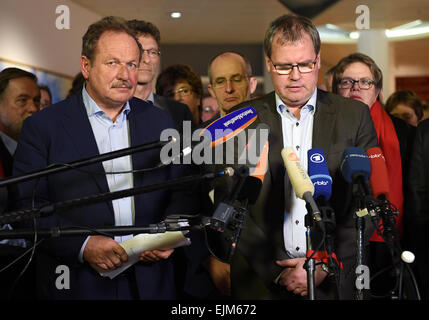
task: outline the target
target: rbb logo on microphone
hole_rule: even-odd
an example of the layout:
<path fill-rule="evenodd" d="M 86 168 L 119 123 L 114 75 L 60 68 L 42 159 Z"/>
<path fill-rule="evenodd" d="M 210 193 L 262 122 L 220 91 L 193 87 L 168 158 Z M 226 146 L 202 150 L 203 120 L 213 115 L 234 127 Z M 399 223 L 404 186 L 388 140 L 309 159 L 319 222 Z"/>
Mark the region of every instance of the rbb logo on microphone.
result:
<path fill-rule="evenodd" d="M 315 181 L 312 183 L 316 186 L 327 186 L 329 183 L 330 182 L 326 180 L 324 181 Z"/>
<path fill-rule="evenodd" d="M 321 201 L 329 201 L 332 191 L 332 179 L 329 173 L 329 170 L 326 162 L 326 158 L 324 153 L 322 149 L 318 148 L 313 148 L 308 151 L 308 160 L 309 158 L 308 167 L 308 173 L 313 184 L 315 188 L 314 199 Z"/>
<path fill-rule="evenodd" d="M 315 154 L 311 155 L 310 160 L 311 162 L 316 163 L 323 163 L 324 159 L 325 160 L 322 154 L 318 153 L 313 153 Z"/>

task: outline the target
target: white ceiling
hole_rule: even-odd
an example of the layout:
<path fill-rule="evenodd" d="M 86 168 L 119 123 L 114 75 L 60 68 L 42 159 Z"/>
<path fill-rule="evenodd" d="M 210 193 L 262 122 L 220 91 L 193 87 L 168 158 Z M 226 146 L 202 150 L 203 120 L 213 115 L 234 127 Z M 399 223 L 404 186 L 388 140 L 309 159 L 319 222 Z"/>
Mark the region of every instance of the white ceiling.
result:
<path fill-rule="evenodd" d="M 112 15 L 121 16 L 127 19 L 140 19 L 152 22 L 160 29 L 163 44 L 247 44 L 261 43 L 266 29 L 271 21 L 281 15 L 290 11 L 277 0 L 119 0 L 72 0 L 73 2 L 102 16 Z M 429 22 L 429 0 L 373 0 L 366 3 L 370 11 L 370 29 L 379 28 L 386 29 L 395 27 L 417 19 Z M 311 19 L 317 27 L 329 23 L 351 31 L 355 29 L 355 22 L 359 15 L 356 11 L 357 6 L 365 4 L 363 0 L 341 0 Z M 168 14 L 173 11 L 182 11 L 182 19 L 172 19 Z M 315 0 L 304 0 L 310 2 Z"/>

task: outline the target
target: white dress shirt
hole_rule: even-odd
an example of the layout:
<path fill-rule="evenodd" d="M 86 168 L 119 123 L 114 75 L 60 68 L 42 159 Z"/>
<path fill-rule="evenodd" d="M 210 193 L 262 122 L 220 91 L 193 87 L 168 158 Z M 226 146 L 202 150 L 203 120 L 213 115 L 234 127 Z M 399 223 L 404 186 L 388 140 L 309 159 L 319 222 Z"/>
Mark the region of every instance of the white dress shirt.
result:
<path fill-rule="evenodd" d="M 300 109 L 300 120 L 297 119 L 283 102 L 276 93 L 276 104 L 277 110 L 281 117 L 282 126 L 283 142 L 284 147 L 292 147 L 299 159 L 303 167 L 307 170 L 307 153 L 312 147 L 313 120 L 316 107 L 317 89 L 315 89 L 314 93 L 307 103 Z M 292 258 L 305 257 L 306 251 L 306 230 L 304 217 L 307 213 L 306 205 L 305 201 L 297 197 L 293 189 L 291 195 L 286 193 L 285 198 L 291 198 L 291 206 L 289 212 L 286 208 L 284 215 L 284 220 L 283 233 L 285 248 L 288 255 Z M 285 175 L 285 185 L 288 180 Z M 284 189 L 289 191 L 289 188 Z"/>
<path fill-rule="evenodd" d="M 125 106 L 114 122 L 105 113 L 95 102 L 89 95 L 84 87 L 82 91 L 83 96 L 83 100 L 97 145 L 100 154 L 106 153 L 126 148 L 130 146 L 129 129 L 127 117 L 130 109 L 128 101 Z M 106 173 L 106 177 L 110 192 L 133 188 L 133 174 L 129 173 L 107 174 L 110 172 L 122 172 L 132 170 L 132 165 L 131 156 L 126 156 L 109 160 L 102 163 Z M 134 224 L 134 197 L 127 197 L 111 201 L 112 203 L 114 212 L 115 226 L 130 226 Z M 126 235 L 124 236 L 115 236 L 115 241 L 120 242 L 124 241 L 132 237 L 132 235 Z M 82 247 L 79 259 L 83 262 L 83 251 L 89 238 L 88 236 Z"/>

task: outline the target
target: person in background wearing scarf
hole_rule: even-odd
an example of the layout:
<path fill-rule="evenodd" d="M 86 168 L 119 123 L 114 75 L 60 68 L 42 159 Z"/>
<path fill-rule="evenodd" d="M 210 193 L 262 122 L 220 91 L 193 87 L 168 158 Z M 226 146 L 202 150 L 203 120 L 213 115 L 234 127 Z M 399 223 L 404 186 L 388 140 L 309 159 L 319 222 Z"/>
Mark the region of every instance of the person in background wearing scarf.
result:
<path fill-rule="evenodd" d="M 390 191 L 388 199 L 399 211 L 399 215 L 395 217 L 399 238 L 402 239 L 403 233 L 404 184 L 403 178 L 407 165 L 407 158 L 409 153 L 407 139 L 408 125 L 400 119 L 390 116 L 383 108 L 380 99 L 383 77 L 382 72 L 373 59 L 363 53 L 353 53 L 341 59 L 335 68 L 333 80 L 333 92 L 345 97 L 361 101 L 368 105 L 377 135 L 380 147 L 384 155 L 388 173 Z M 371 275 L 375 275 L 376 272 L 392 264 L 390 253 L 381 235 L 380 236 L 376 230 L 370 240 L 370 247 Z M 394 288 L 396 279 L 394 274 L 388 271 L 376 281 L 371 281 L 371 291 L 373 297 L 387 296 Z"/>

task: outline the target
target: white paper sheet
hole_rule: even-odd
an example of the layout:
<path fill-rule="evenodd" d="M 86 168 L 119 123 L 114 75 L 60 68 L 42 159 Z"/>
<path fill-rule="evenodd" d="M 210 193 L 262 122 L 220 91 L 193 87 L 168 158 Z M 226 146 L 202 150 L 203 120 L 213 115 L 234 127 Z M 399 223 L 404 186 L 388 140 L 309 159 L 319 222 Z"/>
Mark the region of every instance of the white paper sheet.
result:
<path fill-rule="evenodd" d="M 169 249 L 183 246 L 187 246 L 191 244 L 190 239 L 185 237 L 186 232 L 178 231 L 173 231 L 171 232 L 153 234 L 140 234 L 128 240 L 121 242 L 120 244 L 125 250 L 128 256 L 128 261 L 122 264 L 122 266 L 114 270 L 108 271 L 100 269 L 98 270 L 100 275 L 104 277 L 108 277 L 112 279 L 139 261 L 140 254 L 144 251 L 158 249 Z"/>

